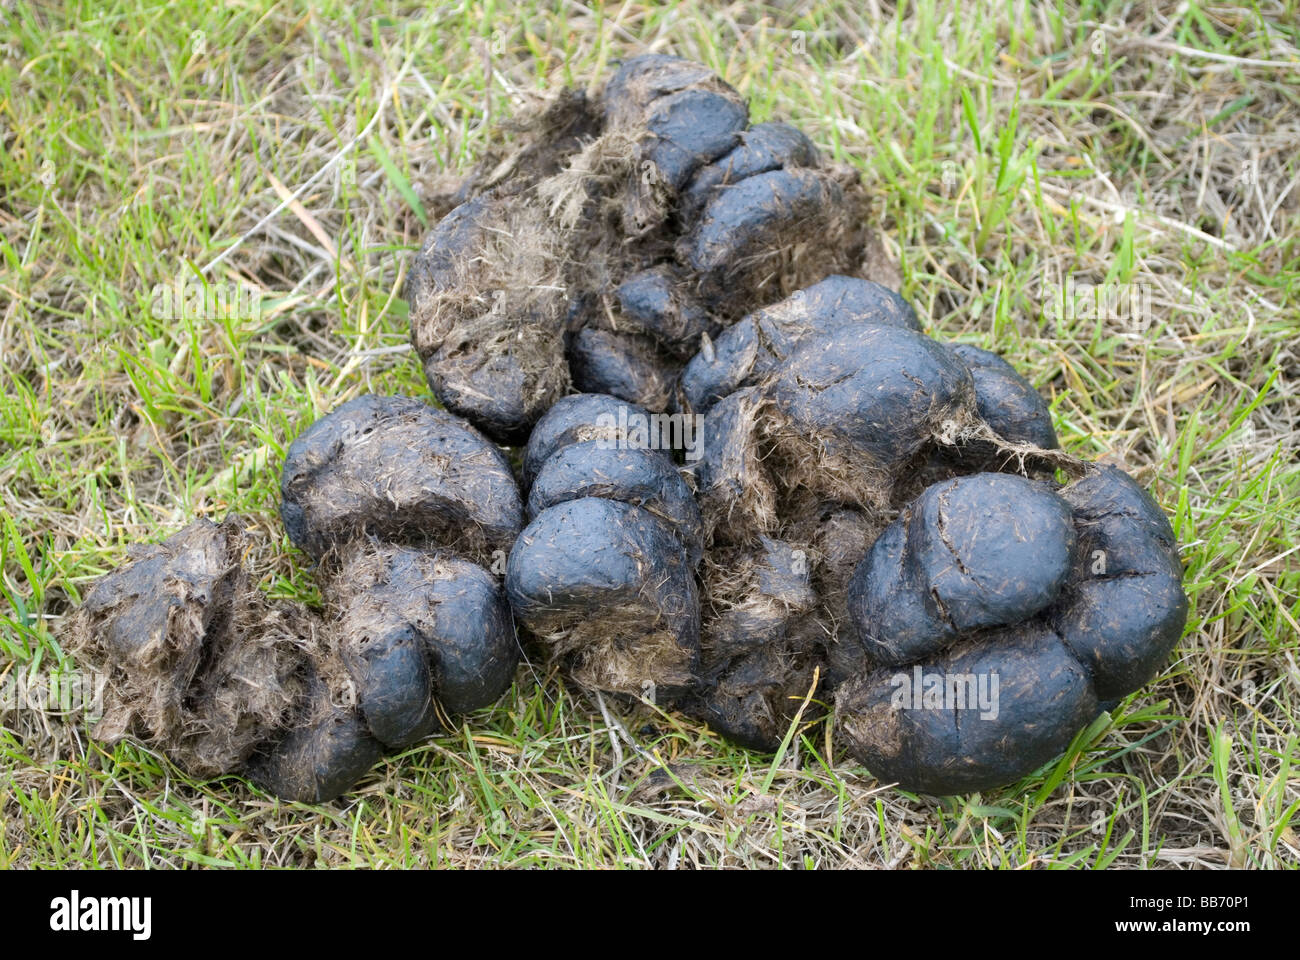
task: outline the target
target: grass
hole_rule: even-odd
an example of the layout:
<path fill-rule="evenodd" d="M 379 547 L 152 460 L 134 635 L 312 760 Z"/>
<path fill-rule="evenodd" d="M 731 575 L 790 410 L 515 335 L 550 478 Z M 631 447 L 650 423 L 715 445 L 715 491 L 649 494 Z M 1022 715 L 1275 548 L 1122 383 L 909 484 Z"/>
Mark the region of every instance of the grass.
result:
<path fill-rule="evenodd" d="M 130 0 L 41 5 L 5 3 L 0 71 L 0 676 L 6 683 L 68 669 L 58 629 L 90 580 L 122 560 L 130 543 L 164 538 L 195 515 L 247 514 L 255 535 L 249 562 L 264 591 L 311 600 L 316 593 L 305 561 L 290 549 L 277 519 L 277 471 L 287 443 L 314 418 L 361 391 L 430 396 L 407 341 L 400 280 L 430 216 L 424 205 L 441 175 L 466 170 L 495 122 L 531 93 L 590 82 L 626 53 L 665 50 L 708 62 L 750 99 L 754 119 L 789 118 L 867 179 L 887 251 L 931 333 L 996 348 L 1048 396 L 1066 448 L 1132 470 L 1172 515 L 1182 545 L 1192 612 L 1184 638 L 1160 679 L 1080 734 L 1064 759 L 1006 790 L 939 800 L 898 793 L 837 752 L 824 721 L 796 731 L 778 759 L 742 751 L 681 716 L 597 702 L 531 663 L 499 706 L 384 764 L 347 801 L 315 808 L 279 803 L 237 780 L 194 782 L 138 746 L 102 747 L 81 714 L 12 708 L 0 716 L 0 866 L 483 866 L 1296 867 L 1300 780 L 1298 341 L 1300 159 L 1300 12 L 1293 0 L 1249 4 L 1076 2 L 749 5 L 417 4 L 153 4 Z M 256 286 L 264 308 L 258 321 L 156 320 L 150 291 L 179 277 Z M 1151 296 L 1150 322 L 1049 315 L 1046 292 L 1064 281 L 1138 285 Z"/>

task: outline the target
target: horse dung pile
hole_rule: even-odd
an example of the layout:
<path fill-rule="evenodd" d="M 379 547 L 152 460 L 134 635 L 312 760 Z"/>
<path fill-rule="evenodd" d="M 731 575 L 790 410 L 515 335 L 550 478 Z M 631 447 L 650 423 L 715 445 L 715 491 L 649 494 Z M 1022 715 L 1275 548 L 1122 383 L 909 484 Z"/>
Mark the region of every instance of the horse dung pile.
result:
<path fill-rule="evenodd" d="M 290 445 L 282 475 L 282 516 L 290 540 L 315 559 L 325 609 L 271 602 L 251 587 L 241 563 L 242 521 L 231 517 L 218 526 L 200 518 L 158 546 L 149 547 L 94 583 L 68 629 L 74 652 L 109 675 L 105 714 L 95 733 L 109 741 L 126 735 L 167 755 L 186 772 L 203 778 L 241 772 L 277 796 L 313 803 L 347 792 L 386 752 L 401 750 L 431 735 L 448 713 L 468 713 L 494 703 L 513 682 L 520 651 L 501 583 L 487 568 L 493 552 L 509 546 L 521 525 L 522 505 L 508 461 L 501 451 L 460 419 L 408 397 L 360 396 L 315 423 Z"/>
<path fill-rule="evenodd" d="M 1180 637 L 1188 613 L 1175 535 L 1157 504 L 1122 470 L 1082 462 L 1060 450 L 1047 403 L 1004 359 L 973 346 L 934 340 L 878 267 L 865 192 L 854 169 L 828 162 L 802 132 L 780 121 L 751 125 L 743 98 L 704 66 L 654 54 L 625 61 L 596 96 L 568 90 L 494 141 L 413 259 L 406 280 L 413 343 L 440 409 L 406 397 L 359 396 L 314 423 L 292 444 L 283 466 L 281 514 L 289 540 L 315 562 L 323 608 L 267 600 L 241 566 L 242 521 L 196 522 L 96 581 L 68 625 L 72 651 L 112 677 L 98 737 L 135 739 L 203 778 L 241 772 L 278 797 L 319 802 L 348 791 L 382 755 L 420 743 L 448 720 L 494 703 L 511 684 L 523 649 L 557 664 L 575 686 L 681 711 L 747 748 L 770 752 L 810 721 L 832 722 L 839 743 L 881 780 L 931 795 L 983 790 L 1018 781 L 1062 753 L 1081 728 L 1158 674 Z"/>

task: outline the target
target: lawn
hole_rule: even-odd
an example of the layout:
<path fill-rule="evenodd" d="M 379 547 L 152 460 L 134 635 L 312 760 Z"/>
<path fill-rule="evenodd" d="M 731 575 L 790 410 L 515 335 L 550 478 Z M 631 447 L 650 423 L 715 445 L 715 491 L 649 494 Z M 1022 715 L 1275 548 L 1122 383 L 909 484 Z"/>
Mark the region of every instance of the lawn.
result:
<path fill-rule="evenodd" d="M 7 0 L 0 11 L 0 685 L 0 866 L 278 866 L 1295 867 L 1300 864 L 1300 459 L 1300 5 L 1094 2 L 735 4 L 315 4 L 110 1 L 38 4 Z M 317 599 L 309 562 L 289 545 L 278 518 L 278 470 L 288 444 L 312 420 L 361 392 L 431 396 L 409 342 L 401 280 L 450 178 L 468 171 L 498 121 L 564 85 L 594 85 L 618 58 L 653 50 L 704 61 L 749 98 L 752 120 L 789 119 L 866 180 L 885 256 L 931 334 L 996 349 L 1049 397 L 1061 443 L 1075 455 L 1123 464 L 1168 511 L 1179 537 L 1192 609 L 1184 637 L 1160 678 L 1080 734 L 1064 759 L 998 792 L 940 799 L 899 793 L 842 754 L 823 719 L 796 730 L 778 757 L 746 752 L 676 714 L 601 700 L 569 686 L 534 655 L 499 705 L 380 765 L 355 793 L 325 806 L 283 804 L 236 778 L 197 783 L 142 747 L 96 743 L 85 709 L 35 709 L 12 694 L 75 667 L 60 645 L 61 623 L 93 579 L 123 560 L 132 543 L 162 539 L 196 516 L 248 518 L 252 577 L 269 596 Z M 254 316 L 210 322 L 158 307 L 158 289 L 197 281 L 256 292 Z M 1057 308 L 1068 283 L 1132 292 L 1140 310 Z"/>

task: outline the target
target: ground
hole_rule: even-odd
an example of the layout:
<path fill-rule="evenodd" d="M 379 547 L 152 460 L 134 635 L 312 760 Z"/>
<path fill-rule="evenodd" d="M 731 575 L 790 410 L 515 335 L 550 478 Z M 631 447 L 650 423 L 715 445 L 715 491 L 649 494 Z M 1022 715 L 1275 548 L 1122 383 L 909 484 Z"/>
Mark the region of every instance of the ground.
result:
<path fill-rule="evenodd" d="M 0 866 L 485 866 L 1296 867 L 1300 780 L 1298 340 L 1300 273 L 1300 11 L 1295 3 L 958 3 L 608 4 L 594 12 L 579 2 L 464 5 L 339 3 L 152 4 L 129 0 L 40 5 L 4 0 L 0 67 L 0 690 Z M 1192 610 L 1184 638 L 1160 678 L 1079 737 L 1067 757 L 1024 782 L 989 794 L 940 799 L 902 795 L 835 750 L 824 721 L 799 729 L 776 758 L 734 748 L 692 721 L 570 690 L 535 660 L 498 706 L 378 767 L 356 794 L 320 808 L 281 804 L 236 779 L 195 783 L 144 749 L 95 743 L 84 710 L 36 709 L 13 694 L 68 668 L 59 625 L 91 580 L 123 559 L 131 542 L 162 539 L 196 515 L 250 517 L 254 577 L 271 596 L 315 597 L 309 564 L 288 545 L 277 516 L 277 470 L 290 440 L 314 418 L 363 391 L 430 396 L 407 339 L 401 281 L 448 177 L 470 167 L 492 124 L 561 84 L 591 85 L 618 58 L 648 50 L 681 54 L 710 64 L 749 99 L 754 119 L 792 119 L 834 156 L 862 169 L 888 257 L 931 334 L 997 349 L 1050 398 L 1058 432 L 1070 452 L 1124 464 L 1169 511 L 1181 543 Z M 215 290 L 253 289 L 261 314 L 199 320 L 165 302 L 156 285 L 196 284 L 201 274 Z M 1101 311 L 1052 309 L 1066 284 L 1103 283 L 1124 297 Z"/>

